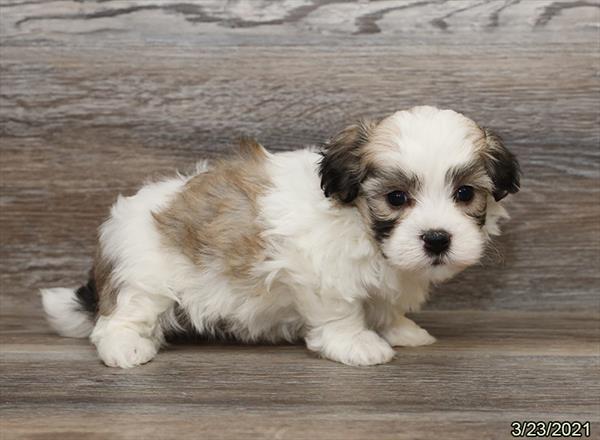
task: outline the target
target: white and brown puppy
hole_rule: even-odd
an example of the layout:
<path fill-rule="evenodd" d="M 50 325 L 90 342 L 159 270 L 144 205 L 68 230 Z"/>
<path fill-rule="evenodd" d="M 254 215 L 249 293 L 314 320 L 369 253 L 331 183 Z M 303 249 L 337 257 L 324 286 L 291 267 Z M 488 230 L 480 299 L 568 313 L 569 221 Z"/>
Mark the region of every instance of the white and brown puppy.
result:
<path fill-rule="evenodd" d="M 498 137 L 457 112 L 424 106 L 397 112 L 378 123 L 363 122 L 350 126 L 326 143 L 320 153 L 312 149 L 272 154 L 253 141 L 243 141 L 238 155 L 210 166 L 202 165 L 196 174 L 147 184 L 133 197 L 119 197 L 105 223 L 100 227 L 98 250 L 90 282 L 77 290 L 61 288 L 43 290 L 43 304 L 51 324 L 62 336 L 89 337 L 108 366 L 131 367 L 150 361 L 164 342 L 164 334 L 181 330 L 231 336 L 243 341 L 305 341 L 309 349 L 329 359 L 352 365 L 370 365 L 388 362 L 394 357 L 393 346 L 415 346 L 433 343 L 435 339 L 405 316 L 405 312 L 418 309 L 426 298 L 431 283 L 441 281 L 478 262 L 491 235 L 498 234 L 497 221 L 507 214 L 498 201 L 519 189 L 519 165 Z"/>

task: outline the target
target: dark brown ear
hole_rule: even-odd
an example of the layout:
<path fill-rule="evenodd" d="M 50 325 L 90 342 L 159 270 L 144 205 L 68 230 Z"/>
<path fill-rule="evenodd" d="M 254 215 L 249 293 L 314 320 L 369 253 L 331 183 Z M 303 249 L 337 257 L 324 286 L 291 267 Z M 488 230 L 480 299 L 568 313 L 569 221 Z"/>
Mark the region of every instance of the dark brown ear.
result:
<path fill-rule="evenodd" d="M 483 128 L 486 144 L 484 147 L 484 158 L 486 170 L 492 181 L 494 186 L 493 195 L 496 201 L 501 200 L 509 194 L 518 192 L 520 188 L 520 177 L 521 173 L 520 166 L 514 154 L 505 147 L 502 138 L 487 128 Z"/>
<path fill-rule="evenodd" d="M 351 203 L 358 195 L 361 182 L 365 178 L 366 170 L 361 160 L 364 147 L 368 142 L 371 134 L 376 125 L 373 121 L 361 121 L 347 127 L 323 145 L 322 157 L 319 171 L 321 179 L 321 186 L 326 197 L 333 197 L 344 203 Z"/>

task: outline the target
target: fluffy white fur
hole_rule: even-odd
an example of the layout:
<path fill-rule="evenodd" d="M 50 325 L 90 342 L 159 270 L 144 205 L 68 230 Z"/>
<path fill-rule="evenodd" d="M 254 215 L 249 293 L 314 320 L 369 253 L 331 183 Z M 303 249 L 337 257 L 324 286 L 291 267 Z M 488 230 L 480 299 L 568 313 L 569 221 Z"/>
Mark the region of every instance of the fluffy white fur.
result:
<path fill-rule="evenodd" d="M 386 122 L 397 148 L 382 153 L 381 162 L 397 164 L 422 176 L 423 187 L 416 205 L 381 245 L 374 241 L 369 226 L 356 208 L 325 197 L 320 185 L 319 168 L 320 154 L 310 149 L 268 155 L 267 173 L 272 186 L 259 200 L 259 211 L 269 258 L 253 266 L 255 282 L 244 286 L 224 274 L 217 260 L 212 266 L 199 268 L 181 253 L 164 246 L 151 214 L 164 207 L 182 189 L 189 177 L 178 176 L 172 179 L 148 184 L 132 197 L 120 197 L 100 230 L 100 247 L 114 265 L 113 278 L 121 287 L 113 314 L 99 317 L 94 324 L 84 312 L 78 312 L 73 289 L 47 289 L 43 291 L 43 303 L 51 324 L 62 336 L 90 337 L 106 365 L 128 368 L 150 361 L 164 342 L 164 333 L 179 326 L 174 314 L 175 303 L 186 311 L 195 330 L 211 334 L 220 318 L 233 323 L 235 336 L 246 341 L 305 340 L 309 349 L 329 359 L 356 366 L 386 363 L 394 357 L 393 346 L 416 346 L 434 343 L 435 338 L 403 315 L 408 311 L 417 310 L 426 298 L 431 283 L 443 280 L 479 260 L 489 235 L 498 233 L 497 220 L 506 215 L 504 209 L 489 194 L 485 227 L 477 226 L 456 208 L 443 177 L 449 167 L 473 159 L 474 147 L 468 140 L 465 118 L 455 113 L 425 107 L 411 112 L 398 112 Z M 419 236 L 423 229 L 447 228 L 455 238 L 447 264 L 433 266 L 423 250 Z"/>
<path fill-rule="evenodd" d="M 52 289 L 41 289 L 43 306 L 46 313 L 47 320 L 54 330 L 59 334 L 66 337 L 81 338 L 89 336 L 94 327 L 93 321 L 85 314 L 78 309 L 75 297 L 75 290 L 66 288 L 56 288 Z"/>

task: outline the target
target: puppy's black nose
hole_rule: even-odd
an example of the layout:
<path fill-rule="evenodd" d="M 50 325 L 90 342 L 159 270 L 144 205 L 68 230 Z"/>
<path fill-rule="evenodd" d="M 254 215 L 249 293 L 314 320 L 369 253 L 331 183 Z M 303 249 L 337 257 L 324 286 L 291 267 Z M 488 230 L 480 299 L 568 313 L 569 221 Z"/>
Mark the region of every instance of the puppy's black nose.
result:
<path fill-rule="evenodd" d="M 439 255 L 443 253 L 448 250 L 450 243 L 450 234 L 443 230 L 429 230 L 425 232 L 421 237 L 424 242 L 424 247 L 427 252 L 432 255 Z"/>

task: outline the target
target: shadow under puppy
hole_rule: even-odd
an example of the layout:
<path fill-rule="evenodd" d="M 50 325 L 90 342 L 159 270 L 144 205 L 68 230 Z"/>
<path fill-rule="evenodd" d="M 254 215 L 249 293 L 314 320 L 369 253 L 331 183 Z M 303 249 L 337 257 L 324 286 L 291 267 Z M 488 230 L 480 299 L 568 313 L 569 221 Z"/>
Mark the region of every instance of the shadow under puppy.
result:
<path fill-rule="evenodd" d="M 90 281 L 79 289 L 42 289 L 44 309 L 53 328 L 63 336 L 90 337 L 105 365 L 127 368 L 148 362 L 155 356 L 168 332 L 186 329 L 204 334 L 224 334 L 246 341 L 292 341 L 303 338 L 308 348 L 324 357 L 350 365 L 370 365 L 388 362 L 394 357 L 393 346 L 420 346 L 436 340 L 404 315 L 424 303 L 431 283 L 443 281 L 478 262 L 491 235 L 498 234 L 498 220 L 507 215 L 499 200 L 519 190 L 519 165 L 497 136 L 455 111 L 423 106 L 395 113 L 379 122 L 362 122 L 348 127 L 325 144 L 321 152 L 310 149 L 272 154 L 253 141 L 243 141 L 238 154 L 209 166 L 204 163 L 195 174 L 147 184 L 133 197 L 118 197 L 107 221 L 100 227 L 98 249 Z"/>

